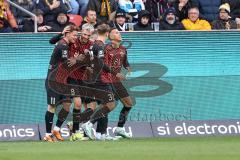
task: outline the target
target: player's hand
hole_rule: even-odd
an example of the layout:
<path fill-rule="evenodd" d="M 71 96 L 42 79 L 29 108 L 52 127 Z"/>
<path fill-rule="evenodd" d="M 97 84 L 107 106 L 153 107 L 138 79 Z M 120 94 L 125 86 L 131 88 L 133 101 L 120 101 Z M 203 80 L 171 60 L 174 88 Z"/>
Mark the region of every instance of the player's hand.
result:
<path fill-rule="evenodd" d="M 132 71 L 130 67 L 127 68 L 128 72 L 127 74 L 128 76 L 131 75 Z"/>
<path fill-rule="evenodd" d="M 116 78 L 117 76 L 118 80 L 121 80 L 119 81 L 125 80 L 125 76 L 123 74 L 119 73 L 117 73 Z"/>
<path fill-rule="evenodd" d="M 81 54 L 77 56 L 76 59 L 77 60 L 79 61 L 83 61 L 84 60 L 86 56 L 83 54 Z"/>
<path fill-rule="evenodd" d="M 89 52 L 88 48 L 87 50 L 86 48 L 84 51 L 84 54 L 88 54 Z"/>
<path fill-rule="evenodd" d="M 93 69 L 90 67 L 86 67 L 87 72 L 92 74 L 93 73 Z"/>
<path fill-rule="evenodd" d="M 67 33 L 69 33 L 70 29 L 70 26 L 67 26 L 67 28 L 66 26 L 62 32 L 63 35 Z"/>
<path fill-rule="evenodd" d="M 67 63 L 69 68 L 70 67 L 71 67 L 76 64 L 77 60 L 74 58 L 70 58 L 71 59 L 68 59 Z"/>

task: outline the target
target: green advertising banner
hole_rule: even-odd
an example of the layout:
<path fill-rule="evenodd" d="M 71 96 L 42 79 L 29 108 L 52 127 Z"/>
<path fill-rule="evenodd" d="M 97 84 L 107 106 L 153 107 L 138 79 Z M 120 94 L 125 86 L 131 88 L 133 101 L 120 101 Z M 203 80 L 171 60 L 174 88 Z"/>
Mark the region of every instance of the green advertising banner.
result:
<path fill-rule="evenodd" d="M 216 120 L 239 119 L 240 115 L 239 105 L 240 103 L 240 56 L 239 52 L 240 48 L 239 42 L 240 32 L 232 31 L 222 32 L 186 32 L 135 32 L 123 33 L 123 45 L 128 48 L 128 58 L 134 72 L 123 82 L 131 95 L 135 100 L 135 105 L 129 116 L 129 121 L 168 121 L 191 120 Z M 0 34 L 0 74 L 0 123 L 40 123 L 44 122 L 44 115 L 47 107 L 45 86 L 44 83 L 46 76 L 50 58 L 54 45 L 50 45 L 48 41 L 55 34 Z M 117 121 L 122 105 L 119 101 L 118 106 L 110 115 L 110 121 Z"/>

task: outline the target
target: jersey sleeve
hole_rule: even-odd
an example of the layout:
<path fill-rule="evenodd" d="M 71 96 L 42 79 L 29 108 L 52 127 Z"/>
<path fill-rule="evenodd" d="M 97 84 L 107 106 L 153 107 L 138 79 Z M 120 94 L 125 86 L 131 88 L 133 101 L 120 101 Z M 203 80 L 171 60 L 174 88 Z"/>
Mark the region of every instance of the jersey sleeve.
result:
<path fill-rule="evenodd" d="M 128 62 L 128 57 L 127 50 L 124 52 L 126 52 L 123 62 L 123 66 L 126 70 L 129 66 L 130 68 L 129 60 Z"/>
<path fill-rule="evenodd" d="M 68 51 L 69 47 L 65 44 L 58 44 L 56 47 L 56 53 L 55 53 L 59 60 L 59 61 L 63 62 L 67 60 L 68 58 Z"/>
<path fill-rule="evenodd" d="M 59 33 L 61 34 L 58 34 L 52 37 L 49 41 L 50 44 L 55 44 L 59 41 L 60 41 L 63 35 L 64 34 Z"/>

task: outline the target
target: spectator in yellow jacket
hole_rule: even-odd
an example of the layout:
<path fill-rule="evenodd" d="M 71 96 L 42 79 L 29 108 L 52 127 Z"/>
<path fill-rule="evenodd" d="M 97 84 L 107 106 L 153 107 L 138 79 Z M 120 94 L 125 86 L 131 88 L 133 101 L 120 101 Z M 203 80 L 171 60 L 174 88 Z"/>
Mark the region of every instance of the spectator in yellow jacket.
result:
<path fill-rule="evenodd" d="M 197 7 L 193 7 L 188 10 L 188 18 L 183 20 L 182 19 L 182 24 L 183 24 L 186 30 L 211 30 L 211 26 L 209 22 L 205 20 L 199 18 L 199 9 Z"/>

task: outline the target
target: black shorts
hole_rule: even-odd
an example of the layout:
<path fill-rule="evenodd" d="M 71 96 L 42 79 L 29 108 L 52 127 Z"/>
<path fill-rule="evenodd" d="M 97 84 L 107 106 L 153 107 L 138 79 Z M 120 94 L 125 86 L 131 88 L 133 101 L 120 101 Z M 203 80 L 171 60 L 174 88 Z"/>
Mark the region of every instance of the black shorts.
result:
<path fill-rule="evenodd" d="M 114 96 L 116 100 L 118 100 L 124 98 L 129 97 L 128 91 L 127 90 L 121 82 L 114 82 L 116 83 L 112 83 L 111 85 Z"/>
<path fill-rule="evenodd" d="M 99 104 L 103 104 L 109 102 L 113 102 L 114 100 L 114 96 L 111 85 L 107 84 L 100 83 L 98 84 L 88 84 L 88 87 L 92 89 L 96 89 L 96 91 L 98 90 L 99 92 L 99 90 L 103 91 L 107 91 L 105 93 L 97 92 L 94 93 L 92 97 L 85 97 L 85 103 L 97 102 Z M 98 97 L 100 98 L 97 98 Z"/>
<path fill-rule="evenodd" d="M 67 83 L 69 84 L 78 85 L 80 89 L 81 86 L 87 86 L 89 85 L 85 82 L 81 80 L 74 79 L 70 77 L 67 79 Z M 83 96 L 80 96 L 82 103 L 87 103 L 90 101 L 87 99 L 90 99 Z"/>
<path fill-rule="evenodd" d="M 56 106 L 64 102 L 68 102 L 71 103 L 71 101 L 70 97 L 68 97 L 64 95 L 59 94 L 55 92 L 51 89 L 49 88 L 47 80 L 45 82 L 45 86 L 47 94 L 47 104 L 50 105 Z"/>

